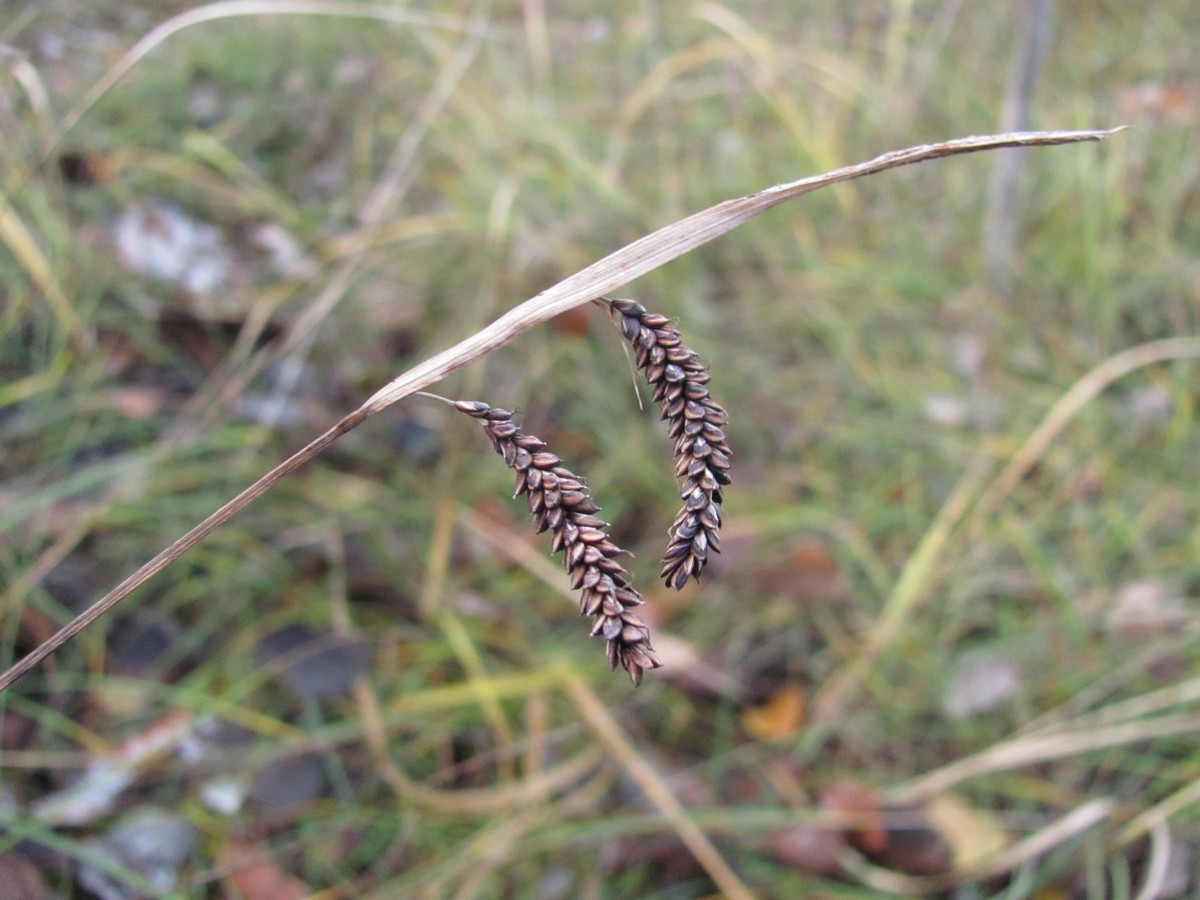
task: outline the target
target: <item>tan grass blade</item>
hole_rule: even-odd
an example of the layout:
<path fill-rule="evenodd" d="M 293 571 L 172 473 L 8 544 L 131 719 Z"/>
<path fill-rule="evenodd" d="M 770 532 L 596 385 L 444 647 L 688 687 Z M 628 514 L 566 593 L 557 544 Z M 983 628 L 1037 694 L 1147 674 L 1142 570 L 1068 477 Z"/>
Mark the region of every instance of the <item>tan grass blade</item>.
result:
<path fill-rule="evenodd" d="M 64 330 L 78 347 L 85 350 L 90 347 L 92 340 L 73 308 L 54 271 L 53 267 L 29 229 L 5 196 L 0 193 L 0 241 L 7 246 L 31 282 L 41 294 Z"/>
<path fill-rule="evenodd" d="M 1150 852 L 1144 880 L 1134 900 L 1153 900 L 1168 896 L 1166 887 L 1170 874 L 1170 865 L 1172 854 L 1172 843 L 1169 822 L 1164 818 L 1159 818 L 1149 827 Z"/>
<path fill-rule="evenodd" d="M 155 27 L 124 54 L 62 118 L 43 151 L 43 162 L 66 135 L 95 104 L 137 66 L 139 62 L 160 45 L 178 33 L 193 26 L 229 18 L 275 15 L 303 16 L 331 16 L 345 18 L 362 18 L 413 26 L 460 32 L 481 32 L 481 28 L 464 17 L 421 12 L 390 3 L 349 3 L 330 0 L 226 0 L 202 6 L 177 15 Z"/>
<path fill-rule="evenodd" d="M 1085 730 L 1030 736 L 1021 736 L 997 743 L 986 749 L 970 756 L 963 757 L 912 781 L 892 788 L 887 795 L 890 802 L 898 804 L 912 804 L 924 801 L 968 779 L 1104 749 L 1163 738 L 1200 733 L 1200 714 L 1162 715 L 1151 719 Z"/>
<path fill-rule="evenodd" d="M 1151 341 L 1131 347 L 1106 359 L 1078 380 L 1062 395 L 988 488 L 971 512 L 971 526 L 967 529 L 968 539 L 976 537 L 978 527 L 1008 497 L 1043 456 L 1061 432 L 1089 402 L 1118 380 L 1142 368 L 1169 361 L 1200 358 L 1200 337 L 1177 337 Z"/>
<path fill-rule="evenodd" d="M 563 672 L 565 690 L 579 712 L 612 756 L 638 785 L 651 803 L 669 823 L 681 841 L 707 873 L 724 897 L 734 900 L 752 900 L 753 895 L 721 855 L 705 833 L 695 822 L 664 780 L 637 750 L 590 687 L 572 671 Z"/>
<path fill-rule="evenodd" d="M 960 544 L 971 544 L 985 521 L 1007 499 L 1067 425 L 1090 402 L 1113 383 L 1138 369 L 1171 360 L 1200 358 L 1200 338 L 1180 337 L 1156 340 L 1135 346 L 1109 357 L 1079 379 L 1059 399 L 995 478 L 985 486 L 983 469 L 968 469 L 905 567 L 885 605 L 884 611 L 855 656 L 825 682 L 815 702 L 814 726 L 826 727 L 837 722 L 862 686 L 866 674 L 893 643 L 934 584 L 937 567 L 956 538 Z"/>
<path fill-rule="evenodd" d="M 1192 781 L 1160 802 L 1133 817 L 1112 840 L 1110 845 L 1115 848 L 1125 847 L 1141 838 L 1145 834 L 1153 834 L 1160 824 L 1165 823 L 1186 809 L 1200 803 L 1200 781 Z"/>
<path fill-rule="evenodd" d="M 1022 735 L 1048 735 L 1063 731 L 1077 731 L 1089 728 L 1113 725 L 1144 718 L 1200 701 L 1200 678 L 1189 678 L 1152 691 L 1114 702 L 1106 706 L 1065 719 L 1045 718 L 1031 722 L 1021 729 Z"/>
<path fill-rule="evenodd" d="M 329 260 L 338 263 L 322 289 L 300 310 L 281 345 L 271 354 L 261 351 L 251 356 L 270 312 L 293 289 L 286 281 L 268 290 L 254 307 L 249 325 L 241 330 L 233 348 L 205 385 L 184 407 L 157 444 L 154 456 L 159 459 L 167 457 L 173 448 L 183 445 L 235 397 L 273 359 L 305 353 L 320 322 L 341 302 L 366 250 L 388 242 L 437 233 L 454 225 L 457 219 L 443 214 L 410 218 L 381 225 L 384 215 L 399 201 L 407 187 L 408 162 L 438 109 L 482 39 L 469 28 L 461 46 L 455 51 L 392 154 L 379 180 L 373 185 L 363 207 L 362 228 L 331 239 L 326 246 Z M 95 520 L 114 499 L 139 489 L 144 473 L 138 468 L 112 483 L 105 494 L 40 553 L 34 564 L 0 594 L 0 609 L 8 608 L 65 558 L 89 532 Z M 214 17 L 222 9 L 233 8 L 237 15 L 254 14 L 260 3 L 240 2 L 205 7 L 201 18 L 188 13 L 171 20 L 152 33 L 164 40 L 176 30 Z M 220 193 L 228 189 L 223 182 L 205 185 L 207 191 Z M 266 208 L 280 212 L 276 199 L 267 197 Z M 186 173 L 191 181 L 204 178 L 199 169 Z M 154 43 L 148 36 L 139 44 L 146 53 Z M 2 201 L 0 197 L 0 232 L 4 232 Z M 179 160 L 163 157 L 177 167 Z M 282 12 L 277 1 L 272 8 Z"/>
<path fill-rule="evenodd" d="M 968 870 L 929 876 L 910 876 L 868 864 L 854 851 L 847 850 L 840 861 L 844 869 L 872 889 L 891 894 L 925 896 L 950 890 L 965 883 L 995 878 L 1013 871 L 1111 818 L 1119 807 L 1115 800 L 1102 798 L 1081 805 L 1022 840 Z"/>
<path fill-rule="evenodd" d="M 720 203 L 658 230 L 618 250 L 523 303 L 477 333 L 409 370 L 374 394 L 361 407 L 243 491 L 157 555 L 0 676 L 2 691 L 189 549 L 284 478 L 375 413 L 488 355 L 536 325 L 569 309 L 606 294 L 725 233 L 773 207 L 823 187 L 910 164 L 956 155 L 1006 147 L 1034 147 L 1102 140 L 1124 128 L 1105 130 L 1030 132 L 968 137 L 889 152 L 870 160 Z"/>

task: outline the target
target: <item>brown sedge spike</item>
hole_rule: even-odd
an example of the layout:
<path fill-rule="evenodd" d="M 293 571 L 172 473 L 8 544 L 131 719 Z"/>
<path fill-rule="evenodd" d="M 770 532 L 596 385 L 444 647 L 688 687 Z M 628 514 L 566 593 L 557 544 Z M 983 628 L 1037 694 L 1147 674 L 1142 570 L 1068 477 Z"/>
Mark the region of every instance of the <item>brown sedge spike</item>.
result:
<path fill-rule="evenodd" d="M 710 377 L 707 368 L 682 341 L 678 330 L 666 316 L 647 311 L 643 306 L 627 298 L 607 301 L 619 317 L 618 325 L 623 337 L 634 346 L 637 366 L 653 389 L 653 399 L 660 403 L 661 417 L 668 422 L 668 435 L 674 442 L 673 454 L 676 478 L 682 479 L 681 496 L 684 502 L 669 531 L 669 541 L 660 575 L 668 586 L 681 589 L 691 577 L 698 578 L 711 553 L 720 552 L 722 487 L 730 483 L 731 452 L 723 429 L 729 418 L 724 409 L 712 399 L 707 386 Z"/>
<path fill-rule="evenodd" d="M 553 552 L 562 552 L 572 588 L 580 591 L 580 614 L 595 617 L 591 635 L 605 637 L 607 658 L 614 670 L 620 664 L 636 685 L 641 683 L 644 670 L 658 668 L 663 664 L 651 646 L 649 628 L 633 610 L 645 601 L 632 584 L 632 576 L 615 558 L 625 552 L 607 537 L 607 523 L 596 515 L 598 508 L 586 483 L 562 465 L 559 457 L 547 450 L 545 442 L 535 436 L 526 434 L 512 421 L 512 413 L 480 401 L 448 401 L 458 410 L 479 420 L 497 453 L 516 474 L 515 496 L 526 495 L 538 534 L 550 530 Z"/>

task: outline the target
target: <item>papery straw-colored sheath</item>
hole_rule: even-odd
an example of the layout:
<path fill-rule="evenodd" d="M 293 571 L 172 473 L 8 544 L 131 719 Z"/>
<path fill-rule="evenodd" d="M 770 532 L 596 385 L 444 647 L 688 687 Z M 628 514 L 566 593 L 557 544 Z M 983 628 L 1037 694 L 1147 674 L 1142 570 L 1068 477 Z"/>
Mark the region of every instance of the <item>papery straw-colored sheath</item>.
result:
<path fill-rule="evenodd" d="M 594 514 L 599 510 L 587 485 L 561 463 L 540 438 L 522 433 L 507 410 L 494 408 L 481 401 L 455 401 L 455 408 L 479 420 L 495 449 L 516 473 L 515 497 L 525 493 L 538 532 L 552 531 L 552 551 L 562 552 L 572 588 L 580 591 L 580 613 L 596 618 L 591 635 L 601 635 L 607 640 L 607 658 L 613 668 L 621 664 L 635 684 L 640 684 L 645 670 L 663 665 L 651 646 L 648 627 L 633 610 L 645 601 L 632 584 L 632 576 L 614 558 L 625 552 L 611 541 L 604 530 L 609 524 Z"/>
<path fill-rule="evenodd" d="M 679 333 L 666 316 L 650 312 L 630 299 L 609 300 L 611 307 L 620 314 L 619 327 L 624 337 L 635 346 L 637 365 L 653 389 L 653 399 L 661 405 L 662 418 L 669 423 L 668 435 L 674 442 L 675 477 L 682 479 L 681 494 L 684 503 L 669 530 L 670 539 L 660 574 L 668 586 L 681 589 L 691 577 L 698 578 L 711 553 L 720 552 L 722 487 L 732 481 L 729 472 L 732 456 L 723 427 L 729 419 L 724 409 L 712 399 L 707 387 L 710 373 L 694 352 L 683 343 Z"/>

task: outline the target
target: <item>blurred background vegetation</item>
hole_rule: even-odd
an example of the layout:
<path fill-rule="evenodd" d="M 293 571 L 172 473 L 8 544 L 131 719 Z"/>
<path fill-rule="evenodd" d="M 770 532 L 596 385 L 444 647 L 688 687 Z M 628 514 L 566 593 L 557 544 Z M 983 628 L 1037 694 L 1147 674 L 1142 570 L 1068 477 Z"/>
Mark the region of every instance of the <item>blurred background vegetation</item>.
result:
<path fill-rule="evenodd" d="M 540 327 L 435 389 L 513 409 L 590 483 L 636 571 L 665 668 L 635 691 L 574 614 L 570 589 L 477 425 L 417 398 L 376 417 L 211 537 L 0 699 L 0 877 L 29 896 L 498 897 L 876 896 L 884 892 L 1055 897 L 1179 897 L 1197 889 L 1200 660 L 1200 430 L 1196 365 L 1200 294 L 1199 8 L 1186 0 L 989 4 L 920 0 L 851 4 L 514 2 L 216 4 L 19 0 L 0 7 L 0 315 L 0 663 L 7 667 L 174 538 L 398 374 L 595 259 L 657 227 L 718 201 L 914 144 L 1000 130 L 1015 66 L 1032 74 L 1031 128 L 1136 127 L 1101 144 L 1027 151 L 1011 192 L 994 187 L 998 154 L 957 158 L 835 187 L 775 210 L 622 291 L 672 318 L 713 370 L 712 393 L 730 411 L 735 483 L 726 493 L 726 548 L 700 584 L 669 594 L 653 578 L 678 497 L 657 411 L 639 408 L 631 366 L 606 314 L 587 307 Z M 1041 66 L 1024 55 L 1029 33 L 1049 36 Z"/>

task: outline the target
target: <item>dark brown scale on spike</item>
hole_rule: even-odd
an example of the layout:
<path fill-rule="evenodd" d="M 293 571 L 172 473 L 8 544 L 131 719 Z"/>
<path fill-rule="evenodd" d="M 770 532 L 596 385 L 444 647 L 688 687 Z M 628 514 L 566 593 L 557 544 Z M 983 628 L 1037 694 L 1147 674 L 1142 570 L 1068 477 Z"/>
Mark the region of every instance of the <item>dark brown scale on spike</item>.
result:
<path fill-rule="evenodd" d="M 668 585 L 680 590 L 690 578 L 698 578 L 712 552 L 719 552 L 720 505 L 723 500 L 722 487 L 730 483 L 731 452 L 723 428 L 729 417 L 723 408 L 712 399 L 707 386 L 711 376 L 696 354 L 682 342 L 679 332 L 666 316 L 650 312 L 633 300 L 612 300 L 609 306 L 618 313 L 619 332 L 635 347 L 636 364 L 652 387 L 652 399 L 660 404 L 662 418 L 668 422 L 668 437 L 672 440 L 676 477 L 683 480 L 680 497 L 686 501 L 669 530 L 670 539 L 660 575 Z"/>
<path fill-rule="evenodd" d="M 455 408 L 479 420 L 497 453 L 517 472 L 515 496 L 525 495 L 538 532 L 552 531 L 552 552 L 562 552 L 572 589 L 581 590 L 580 602 L 581 614 L 596 617 L 592 635 L 603 635 L 607 642 L 606 655 L 612 667 L 622 666 L 636 685 L 641 683 L 644 671 L 663 665 L 651 646 L 649 631 L 641 620 L 626 609 L 644 603 L 640 594 L 631 586 L 632 576 L 612 558 L 625 552 L 609 540 L 605 530 L 608 523 L 596 516 L 597 506 L 585 482 L 562 465 L 559 457 L 545 450 L 545 443 L 532 435 L 526 435 L 512 421 L 511 413 L 479 401 L 456 401 Z"/>

